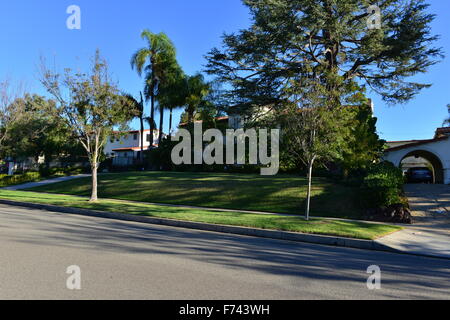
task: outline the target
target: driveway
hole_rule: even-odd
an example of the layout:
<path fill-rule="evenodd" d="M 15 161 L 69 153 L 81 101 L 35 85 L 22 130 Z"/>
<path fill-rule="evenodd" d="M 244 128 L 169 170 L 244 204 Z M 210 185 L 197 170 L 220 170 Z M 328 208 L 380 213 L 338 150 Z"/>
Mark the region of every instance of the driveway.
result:
<path fill-rule="evenodd" d="M 405 186 L 405 191 L 409 201 L 415 222 L 413 226 L 407 226 L 405 230 L 396 233 L 378 240 L 385 245 L 392 247 L 399 250 L 411 253 L 450 258 L 450 186 L 444 185 L 411 184 Z"/>
<path fill-rule="evenodd" d="M 240 236 L 112 220 L 0 205 L 0 299 L 220 299 L 224 300 L 245 299 L 421 299 L 450 299 L 450 261 L 391 253 L 360 250 Z M 78 265 L 81 269 L 81 291 L 67 290 L 67 266 Z M 381 289 L 373 291 L 367 288 L 367 268 L 375 264 L 381 268 Z"/>
<path fill-rule="evenodd" d="M 417 184 L 410 184 L 405 186 L 405 191 L 410 203 L 411 209 L 417 225 L 426 227 L 427 226 L 434 228 L 450 228 L 450 185 L 439 185 Z"/>

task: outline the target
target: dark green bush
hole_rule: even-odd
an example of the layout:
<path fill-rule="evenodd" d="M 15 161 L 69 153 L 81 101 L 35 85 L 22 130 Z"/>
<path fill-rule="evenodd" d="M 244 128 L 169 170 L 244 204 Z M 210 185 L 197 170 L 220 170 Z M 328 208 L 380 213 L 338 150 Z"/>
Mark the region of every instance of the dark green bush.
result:
<path fill-rule="evenodd" d="M 27 172 L 27 173 L 16 175 L 9 176 L 9 175 L 1 177 L 0 178 L 0 187 L 6 187 L 25 183 L 38 181 L 40 180 L 42 176 L 37 172 Z"/>
<path fill-rule="evenodd" d="M 372 165 L 368 170 L 367 176 L 364 178 L 362 187 L 361 198 L 364 207 L 371 208 L 376 208 L 389 206 L 395 204 L 403 203 L 402 193 L 402 189 L 404 182 L 404 177 L 401 169 L 398 168 L 393 164 L 389 162 L 383 162 L 381 163 Z"/>

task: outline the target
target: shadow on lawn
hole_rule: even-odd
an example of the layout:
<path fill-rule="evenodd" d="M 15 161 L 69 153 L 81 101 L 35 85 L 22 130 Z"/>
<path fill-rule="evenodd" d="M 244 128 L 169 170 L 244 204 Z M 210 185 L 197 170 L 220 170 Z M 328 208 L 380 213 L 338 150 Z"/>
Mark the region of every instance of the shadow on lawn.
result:
<path fill-rule="evenodd" d="M 144 173 L 108 174 L 100 176 L 99 193 L 101 197 L 106 198 L 167 204 L 188 205 L 204 207 L 285 213 L 303 215 L 306 195 L 306 178 L 290 175 L 280 175 L 273 177 L 266 177 L 258 175 L 244 174 L 179 173 L 175 172 L 146 172 Z M 312 214 L 318 216 L 359 219 L 361 211 L 358 207 L 357 189 L 332 183 L 320 177 L 314 180 L 312 203 Z M 88 178 L 61 183 L 31 190 L 38 191 L 60 193 L 69 193 L 75 195 L 89 196 L 90 190 L 90 182 Z"/>

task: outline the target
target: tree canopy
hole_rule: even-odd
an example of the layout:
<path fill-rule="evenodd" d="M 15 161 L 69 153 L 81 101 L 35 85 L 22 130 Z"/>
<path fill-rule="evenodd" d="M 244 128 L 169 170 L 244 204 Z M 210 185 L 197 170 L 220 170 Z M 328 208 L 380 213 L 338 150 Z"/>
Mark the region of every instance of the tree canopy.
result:
<path fill-rule="evenodd" d="M 244 4 L 250 9 L 253 23 L 251 27 L 236 34 L 227 34 L 223 36 L 223 49 L 213 48 L 207 56 L 207 71 L 211 74 L 216 75 L 218 79 L 231 85 L 227 97 L 230 104 L 240 108 L 239 112 L 246 111 L 255 106 L 276 105 L 282 100 L 282 93 L 285 88 L 290 86 L 291 80 L 300 77 L 316 78 L 318 75 L 324 81 L 331 79 L 327 74 L 333 74 L 342 78 L 344 82 L 355 81 L 379 94 L 387 103 L 402 103 L 408 101 L 431 84 L 414 82 L 411 77 L 425 72 L 433 65 L 440 61 L 442 50 L 434 46 L 438 36 L 431 34 L 431 24 L 435 16 L 427 12 L 428 5 L 425 0 L 386 0 L 377 2 L 381 15 L 381 27 L 375 30 L 368 25 L 372 14 L 368 9 L 372 2 L 368 0 L 244 0 Z"/>

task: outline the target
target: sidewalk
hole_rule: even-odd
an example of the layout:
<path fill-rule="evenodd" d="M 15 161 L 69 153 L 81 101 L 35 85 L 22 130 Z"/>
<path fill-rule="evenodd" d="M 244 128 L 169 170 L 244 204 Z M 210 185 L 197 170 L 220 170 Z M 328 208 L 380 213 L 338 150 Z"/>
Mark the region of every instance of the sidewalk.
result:
<path fill-rule="evenodd" d="M 405 229 L 375 241 L 379 243 L 396 250 L 412 254 L 435 257 L 450 259 L 450 224 L 448 229 L 433 229 L 429 227 L 408 227 Z"/>
<path fill-rule="evenodd" d="M 45 180 L 18 185 L 3 188 L 1 189 L 14 191 L 27 189 L 41 186 L 46 185 L 72 180 L 82 178 L 89 177 L 92 175 L 88 174 L 82 174 L 80 175 L 72 176 L 68 176 L 57 178 Z"/>
<path fill-rule="evenodd" d="M 414 184 L 405 186 L 405 191 L 409 200 L 413 216 L 416 222 L 415 224 L 403 230 L 391 235 L 378 240 L 378 242 L 392 248 L 409 253 L 450 259 L 450 186 L 444 185 L 436 185 Z"/>

